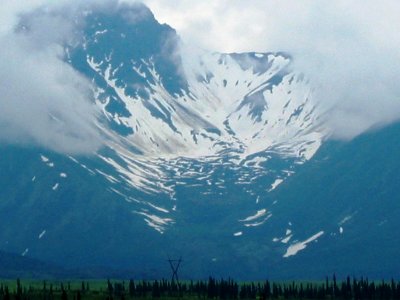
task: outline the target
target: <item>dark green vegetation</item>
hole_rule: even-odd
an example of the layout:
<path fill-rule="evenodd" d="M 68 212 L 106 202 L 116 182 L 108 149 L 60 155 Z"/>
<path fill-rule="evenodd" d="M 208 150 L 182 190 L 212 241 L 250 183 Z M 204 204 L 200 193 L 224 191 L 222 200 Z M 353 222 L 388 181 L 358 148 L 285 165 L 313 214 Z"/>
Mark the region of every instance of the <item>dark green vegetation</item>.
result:
<path fill-rule="evenodd" d="M 174 281 L 161 280 L 151 281 L 90 281 L 74 282 L 66 281 L 62 282 L 30 281 L 21 282 L 18 278 L 15 282 L 8 281 L 0 283 L 0 300 L 16 299 L 20 300 L 37 299 L 44 299 L 48 300 L 59 299 L 63 300 L 70 299 L 78 300 L 83 299 L 178 299 L 350 299 L 400 299 L 400 283 L 393 280 L 389 282 L 370 282 L 366 279 L 358 279 L 348 277 L 339 283 L 334 275 L 331 281 L 327 277 L 324 283 L 298 282 L 273 283 L 268 280 L 264 282 L 238 283 L 231 279 L 225 280 L 218 280 L 211 277 L 206 281 L 194 281 L 178 283 Z"/>

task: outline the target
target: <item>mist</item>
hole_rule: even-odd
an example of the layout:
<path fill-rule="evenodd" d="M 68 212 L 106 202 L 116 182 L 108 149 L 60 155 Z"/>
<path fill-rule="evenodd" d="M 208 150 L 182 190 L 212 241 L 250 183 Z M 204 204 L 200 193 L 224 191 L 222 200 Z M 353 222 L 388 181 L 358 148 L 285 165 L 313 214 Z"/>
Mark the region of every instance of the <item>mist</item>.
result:
<path fill-rule="evenodd" d="M 174 0 L 168 1 L 144 0 L 161 23 L 165 22 L 176 28 L 185 43 L 212 51 L 227 52 L 272 52 L 285 51 L 293 57 L 292 70 L 305 74 L 312 86 L 314 100 L 318 103 L 324 126 L 329 128 L 333 139 L 350 139 L 371 129 L 378 128 L 400 120 L 400 86 L 396 83 L 400 75 L 400 70 L 397 66 L 400 59 L 400 36 L 397 31 L 399 27 L 400 3 L 394 0 L 372 1 L 326 1 L 300 0 L 296 1 L 260 0 L 245 1 L 237 0 L 204 1 Z M 87 6 L 98 7 L 116 6 L 119 1 L 84 1 L 80 0 L 51 2 L 47 0 L 17 1 L 5 0 L 0 13 L 0 96 L 0 143 L 37 145 L 62 153 L 93 153 L 102 146 L 103 140 L 98 130 L 99 114 L 92 98 L 91 83 L 65 62 L 63 44 L 80 42 L 78 13 Z M 23 27 L 23 23 L 29 24 L 29 30 Z M 126 0 L 121 2 L 133 3 L 137 1 Z"/>
<path fill-rule="evenodd" d="M 400 26 L 400 2 L 393 0 L 374 1 L 344 0 L 333 1 L 323 0 L 319 1 L 303 0 L 290 1 L 264 0 L 241 1 L 237 0 L 203 1 L 196 3 L 186 0 L 159 1 L 155 0 L 145 0 L 160 21 L 168 23 L 176 29 L 186 43 L 195 44 L 202 48 L 215 50 L 221 52 L 246 52 L 250 51 L 267 52 L 287 51 L 293 58 L 293 70 L 305 74 L 312 86 L 314 101 L 318 102 L 323 124 L 330 129 L 332 139 L 350 139 L 371 129 L 380 127 L 398 121 L 400 117 L 400 86 L 396 83 L 400 75 L 400 70 L 397 66 L 400 59 L 400 36 L 397 31 Z"/>
<path fill-rule="evenodd" d="M 45 148 L 62 153 L 75 154 L 90 154 L 96 151 L 103 143 L 97 127 L 99 113 L 95 105 L 91 90 L 91 83 L 65 62 L 65 56 L 64 45 L 75 43 L 81 38 L 78 33 L 79 22 L 73 18 L 76 7 L 72 6 L 70 10 L 61 4 L 56 5 L 40 6 L 38 2 L 31 6 L 32 12 L 25 6 L 21 8 L 13 7 L 14 11 L 10 11 L 8 26 L 3 26 L 0 38 L 1 47 L 0 52 L 0 141 L 4 144 L 31 145 Z"/>

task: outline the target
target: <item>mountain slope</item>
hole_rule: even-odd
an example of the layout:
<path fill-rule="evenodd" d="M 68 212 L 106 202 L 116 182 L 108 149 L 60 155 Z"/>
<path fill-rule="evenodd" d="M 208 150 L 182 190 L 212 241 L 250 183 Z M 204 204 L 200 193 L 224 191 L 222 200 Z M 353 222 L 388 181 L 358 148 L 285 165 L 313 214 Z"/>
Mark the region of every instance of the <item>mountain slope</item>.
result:
<path fill-rule="evenodd" d="M 279 204 L 275 208 L 277 214 L 285 213 L 284 222 L 290 220 L 303 234 L 297 238 L 302 239 L 320 230 L 325 230 L 325 235 L 316 248 L 300 254 L 292 262 L 301 268 L 310 267 L 306 262 L 314 260 L 311 270 L 318 274 L 329 272 L 359 274 L 367 274 L 377 277 L 399 276 L 399 266 L 395 258 L 400 246 L 400 240 L 396 234 L 400 209 L 398 192 L 399 172 L 399 161 L 398 157 L 400 124 L 395 125 L 363 135 L 348 143 L 329 143 L 322 147 L 315 158 L 278 190 L 275 195 Z"/>
<path fill-rule="evenodd" d="M 195 50 L 181 44 L 175 30 L 159 23 L 144 5 L 120 6 L 116 4 L 107 10 L 87 9 L 77 16 L 81 38 L 79 43 L 65 45 L 65 61 L 93 82 L 93 100 L 101 112 L 96 124 L 104 140 L 104 147 L 91 155 L 71 156 L 42 149 L 4 145 L 0 146 L 0 216 L 2 220 L 0 234 L 0 249 L 75 269 L 85 268 L 97 270 L 132 269 L 135 277 L 155 278 L 169 275 L 166 257 L 182 255 L 186 262 L 182 267 L 182 277 L 231 276 L 241 279 L 308 277 L 320 277 L 332 272 L 342 273 L 363 272 L 378 276 L 392 275 L 396 266 L 391 259 L 399 245 L 395 233 L 398 210 L 396 193 L 398 178 L 397 154 L 398 125 L 359 138 L 348 143 L 326 142 L 330 132 L 324 125 L 318 101 L 304 76 L 292 69 L 290 56 L 284 53 L 221 54 Z M 379 244 L 384 247 L 384 257 L 377 257 Z M 369 245 L 361 256 L 358 248 Z M 377 263 L 367 263 L 372 256 Z"/>
<path fill-rule="evenodd" d="M 175 219 L 173 214 L 179 206 L 175 196 L 177 186 L 182 178 L 209 183 L 212 176 L 209 166 L 236 169 L 228 180 L 240 184 L 251 184 L 249 180 L 258 182 L 256 187 L 271 190 L 296 171 L 296 167 L 312 157 L 328 133 L 320 123 L 317 105 L 312 99 L 310 90 L 303 76 L 290 71 L 290 58 L 284 54 L 265 53 L 229 54 L 207 53 L 182 46 L 174 30 L 167 26 L 158 24 L 147 7 L 136 5 L 131 8 L 131 14 L 144 16 L 132 23 L 118 8 L 111 12 L 86 12 L 87 23 L 82 45 L 67 48 L 68 61 L 94 82 L 96 102 L 103 112 L 103 121 L 109 126 L 100 125 L 106 138 L 106 148 L 96 154 L 103 164 L 98 170 L 113 184 L 113 190 L 128 201 L 139 202 L 149 202 L 145 198 L 152 198 L 153 212 L 149 214 L 148 207 L 139 210 L 137 214 L 144 216 L 147 224 L 162 233 Z M 249 188 L 249 196 L 260 196 Z"/>
<path fill-rule="evenodd" d="M 20 255 L 12 254 L 0 251 L 0 274 L 1 278 L 7 278 L 11 279 L 22 278 L 49 278 L 60 277 L 67 274 L 67 272 L 61 268 L 32 259 L 25 257 L 21 257 Z"/>

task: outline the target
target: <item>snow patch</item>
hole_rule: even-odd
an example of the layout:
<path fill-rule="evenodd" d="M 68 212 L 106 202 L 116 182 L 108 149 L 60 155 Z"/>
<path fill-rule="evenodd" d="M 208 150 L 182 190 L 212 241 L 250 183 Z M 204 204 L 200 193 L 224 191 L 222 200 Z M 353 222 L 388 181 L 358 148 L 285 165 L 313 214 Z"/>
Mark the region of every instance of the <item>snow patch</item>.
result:
<path fill-rule="evenodd" d="M 105 173 L 98 169 L 95 169 L 95 171 L 101 175 L 106 178 L 106 180 L 112 183 L 118 183 L 121 182 L 114 177 Z"/>
<path fill-rule="evenodd" d="M 59 183 L 56 183 L 52 188 L 53 191 L 57 190 L 59 186 Z"/>
<path fill-rule="evenodd" d="M 265 215 L 266 215 L 267 211 L 266 209 L 261 209 L 263 210 L 256 211 L 258 212 L 254 215 L 248 217 L 242 220 L 238 220 L 241 222 L 246 222 L 253 221 Z"/>
<path fill-rule="evenodd" d="M 285 244 L 289 242 L 293 235 L 288 235 L 288 236 L 281 240 L 281 242 Z"/>
<path fill-rule="evenodd" d="M 96 31 L 94 34 L 95 36 L 102 35 L 108 32 L 108 30 L 102 30 L 100 31 Z"/>
<path fill-rule="evenodd" d="M 243 225 L 246 227 L 256 227 L 262 225 L 269 219 L 272 217 L 272 214 L 268 214 L 262 221 L 253 223 L 245 224 Z"/>
<path fill-rule="evenodd" d="M 280 178 L 279 178 L 275 180 L 271 185 L 270 189 L 268 189 L 268 192 L 270 192 L 276 189 L 284 180 Z"/>
<path fill-rule="evenodd" d="M 20 255 L 25 256 L 27 256 L 25 255 L 29 252 L 29 248 L 26 248 L 22 254 Z"/>
<path fill-rule="evenodd" d="M 45 157 L 47 156 L 41 155 L 40 156 L 40 157 L 42 161 L 42 162 L 46 163 L 49 162 L 49 158 Z"/>
<path fill-rule="evenodd" d="M 42 237 L 46 234 L 46 230 L 44 230 L 39 234 L 38 239 L 42 239 Z"/>
<path fill-rule="evenodd" d="M 160 212 L 167 213 L 168 213 L 170 212 L 166 209 L 155 205 L 149 202 L 147 202 L 147 206 L 148 205 L 156 210 Z"/>
<path fill-rule="evenodd" d="M 165 230 L 167 225 L 174 223 L 174 220 L 170 218 L 162 218 L 153 214 L 150 214 L 146 212 L 140 212 L 134 211 L 134 213 L 141 215 L 145 217 L 144 219 L 147 224 L 161 234 L 163 234 Z"/>
<path fill-rule="evenodd" d="M 304 250 L 307 246 L 307 244 L 317 239 L 324 234 L 324 231 L 321 231 L 316 234 L 312 236 L 306 240 L 305 241 L 296 243 L 289 246 L 286 252 L 283 256 L 285 258 L 296 255 L 298 252 Z"/>
<path fill-rule="evenodd" d="M 241 232 L 237 232 L 233 234 L 235 237 L 242 236 L 243 234 L 243 232 L 239 231 Z"/>
<path fill-rule="evenodd" d="M 134 133 L 125 137 L 121 144 L 112 131 L 102 128 L 104 132 L 112 138 L 107 146 L 113 149 L 116 157 L 110 153 L 97 155 L 113 170 L 104 172 L 94 169 L 112 183 L 121 183 L 120 191 L 128 190 L 132 187 L 148 194 L 168 193 L 173 199 L 176 182 L 172 184 L 169 176 L 170 166 L 179 166 L 173 170 L 175 177 L 195 178 L 202 172 L 204 179 L 197 178 L 199 184 L 191 186 L 216 185 L 222 189 L 226 183 L 204 176 L 208 171 L 193 170 L 192 165 L 180 163 L 182 157 L 226 165 L 226 160 L 241 169 L 251 168 L 251 172 L 241 176 L 237 183 L 243 185 L 247 192 L 253 196 L 252 186 L 261 176 L 269 173 L 270 183 L 275 180 L 270 187 L 264 186 L 270 192 L 277 188 L 292 172 L 287 170 L 268 170 L 268 165 L 274 157 L 290 158 L 291 163 L 303 163 L 312 156 L 319 147 L 326 133 L 322 127 L 317 129 L 315 125 L 318 118 L 317 104 L 311 97 L 312 91 L 307 81 L 287 68 L 291 60 L 282 55 L 255 53 L 249 56 L 254 63 L 244 63 L 246 56 L 188 51 L 189 49 L 182 49 L 183 70 L 186 76 L 188 87 L 179 94 L 171 94 L 164 86 L 152 59 L 126 62 L 126 70 L 136 73 L 144 79 L 140 86 L 143 93 L 128 92 L 133 82 L 124 82 L 123 78 L 117 79 L 116 73 L 124 64 L 115 65 L 108 57 L 105 62 L 87 55 L 87 63 L 107 84 L 107 90 L 96 87 L 97 103 L 108 120 L 132 129 Z M 109 93 L 109 88 L 123 104 L 129 114 L 122 114 L 107 111 L 108 103 L 115 100 Z M 271 217 L 264 209 L 240 222 L 255 222 L 244 226 L 258 226 Z M 260 199 L 254 192 L 253 202 L 259 203 Z M 136 148 L 137 152 L 128 151 L 127 144 L 131 149 Z M 265 65 L 265 69 L 257 70 L 260 65 Z M 164 213 L 165 208 L 154 209 Z M 80 165 L 92 173 L 84 164 Z M 211 189 L 201 194 L 209 194 Z M 78 163 L 73 157 L 69 158 Z M 105 173 L 111 173 L 114 177 Z"/>

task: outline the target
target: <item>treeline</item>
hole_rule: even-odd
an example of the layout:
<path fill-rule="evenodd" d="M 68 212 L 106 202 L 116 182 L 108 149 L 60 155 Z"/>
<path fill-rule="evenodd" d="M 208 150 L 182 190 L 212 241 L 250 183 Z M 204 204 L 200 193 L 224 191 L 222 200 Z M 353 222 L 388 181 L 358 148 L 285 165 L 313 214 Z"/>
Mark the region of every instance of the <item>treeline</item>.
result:
<path fill-rule="evenodd" d="M 300 282 L 280 283 L 267 281 L 254 283 L 238 283 L 231 279 L 216 279 L 211 277 L 205 281 L 176 282 L 167 280 L 143 281 L 109 281 L 91 288 L 88 281 L 71 287 L 70 283 L 49 284 L 45 282 L 41 285 L 33 285 L 24 286 L 19 279 L 12 289 L 6 284 L 0 284 L 0 300 L 53 300 L 57 299 L 66 300 L 96 299 L 115 300 L 142 299 L 169 299 L 173 298 L 182 299 L 255 299 L 259 300 L 270 299 L 335 299 L 339 300 L 364 299 L 400 299 L 400 283 L 393 280 L 389 281 L 376 282 L 361 278 L 360 280 L 348 277 L 343 281 L 338 282 L 335 276 L 331 279 L 326 278 L 324 283 L 304 283 Z"/>

